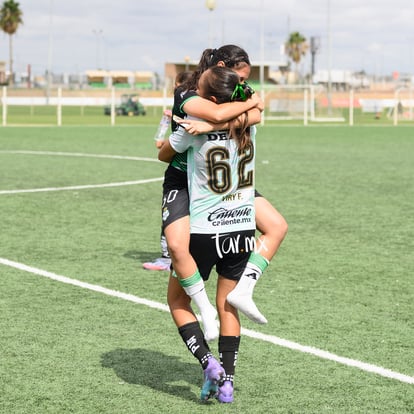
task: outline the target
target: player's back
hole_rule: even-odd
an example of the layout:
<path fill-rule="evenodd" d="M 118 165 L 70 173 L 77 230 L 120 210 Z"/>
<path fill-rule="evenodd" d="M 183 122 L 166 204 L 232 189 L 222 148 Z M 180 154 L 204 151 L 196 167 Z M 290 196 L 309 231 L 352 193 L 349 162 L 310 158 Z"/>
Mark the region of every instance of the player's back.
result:
<path fill-rule="evenodd" d="M 229 137 L 229 131 L 216 131 L 203 135 L 193 137 L 188 156 L 188 170 L 190 205 L 191 232 L 208 234 L 251 229 L 255 229 L 254 194 L 254 128 L 251 134 L 252 143 L 245 150 L 239 153 L 237 141 Z"/>

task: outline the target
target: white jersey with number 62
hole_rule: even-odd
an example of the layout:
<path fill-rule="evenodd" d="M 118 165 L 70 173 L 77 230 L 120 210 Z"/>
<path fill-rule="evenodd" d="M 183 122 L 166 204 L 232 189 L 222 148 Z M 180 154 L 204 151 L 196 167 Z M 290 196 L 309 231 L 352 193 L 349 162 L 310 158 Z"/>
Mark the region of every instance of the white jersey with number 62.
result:
<path fill-rule="evenodd" d="M 236 140 L 229 137 L 229 131 L 216 131 L 201 135 L 194 136 L 187 133 L 183 128 L 179 128 L 170 137 L 170 144 L 176 152 L 185 152 L 188 148 L 188 172 L 187 170 L 190 203 L 191 233 L 212 234 L 255 229 L 254 195 L 255 127 L 250 127 L 251 143 L 244 151 L 239 152 Z"/>

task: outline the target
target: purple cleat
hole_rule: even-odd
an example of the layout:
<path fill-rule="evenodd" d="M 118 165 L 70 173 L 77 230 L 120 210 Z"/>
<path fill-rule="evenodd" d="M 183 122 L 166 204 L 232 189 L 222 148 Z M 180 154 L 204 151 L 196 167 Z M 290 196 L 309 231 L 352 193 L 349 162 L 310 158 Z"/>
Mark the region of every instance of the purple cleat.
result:
<path fill-rule="evenodd" d="M 212 397 L 215 397 L 217 394 L 219 386 L 218 385 L 220 381 L 224 378 L 225 372 L 223 368 L 219 362 L 213 357 L 208 360 L 207 368 L 204 371 L 204 381 L 201 392 L 200 399 L 205 401 Z"/>
<path fill-rule="evenodd" d="M 233 402 L 234 399 L 233 394 L 233 385 L 230 381 L 226 381 L 219 387 L 218 391 L 217 398 L 219 402 L 224 403 L 229 403 Z"/>

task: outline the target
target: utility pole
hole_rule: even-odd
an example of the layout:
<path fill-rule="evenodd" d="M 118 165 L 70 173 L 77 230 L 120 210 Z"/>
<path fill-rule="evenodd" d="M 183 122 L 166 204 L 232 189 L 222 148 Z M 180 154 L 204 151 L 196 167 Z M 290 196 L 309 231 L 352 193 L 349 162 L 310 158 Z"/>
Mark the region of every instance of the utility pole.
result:
<path fill-rule="evenodd" d="M 310 43 L 311 61 L 311 75 L 312 79 L 315 73 L 315 59 L 320 47 L 320 38 L 318 37 L 312 36 L 310 39 Z"/>

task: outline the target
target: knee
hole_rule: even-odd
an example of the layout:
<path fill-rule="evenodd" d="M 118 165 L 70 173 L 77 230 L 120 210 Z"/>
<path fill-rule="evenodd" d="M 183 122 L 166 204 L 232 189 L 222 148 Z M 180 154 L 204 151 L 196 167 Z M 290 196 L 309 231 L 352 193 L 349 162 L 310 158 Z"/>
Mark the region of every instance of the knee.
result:
<path fill-rule="evenodd" d="M 282 215 L 278 214 L 271 218 L 262 229 L 259 229 L 263 235 L 275 240 L 283 241 L 288 231 L 288 223 Z"/>
<path fill-rule="evenodd" d="M 171 257 L 176 260 L 181 259 L 179 258 L 183 256 L 189 252 L 189 248 L 188 244 L 183 243 L 178 240 L 170 240 L 172 241 L 168 241 L 168 250 Z"/>
<path fill-rule="evenodd" d="M 280 215 L 280 219 L 278 223 L 277 224 L 277 228 L 279 233 L 282 240 L 284 239 L 288 231 L 288 224 L 284 217 Z"/>

